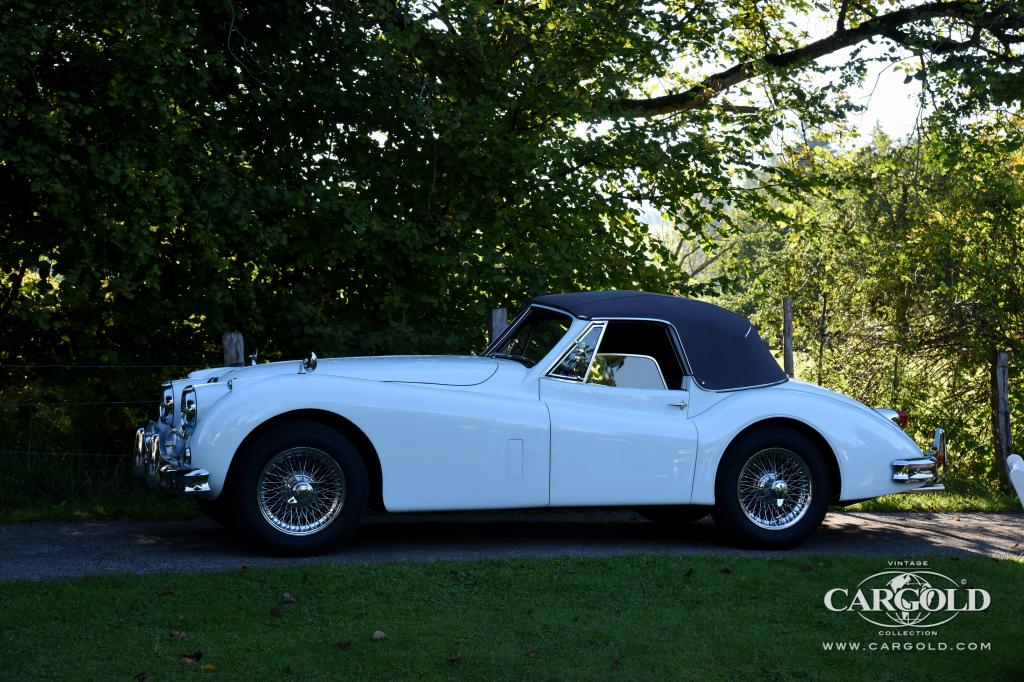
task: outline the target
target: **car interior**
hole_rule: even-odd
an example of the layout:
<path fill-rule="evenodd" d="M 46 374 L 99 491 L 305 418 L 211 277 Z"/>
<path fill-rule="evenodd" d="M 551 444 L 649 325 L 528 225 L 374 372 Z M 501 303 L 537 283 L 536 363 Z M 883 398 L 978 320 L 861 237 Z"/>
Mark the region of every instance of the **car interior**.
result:
<path fill-rule="evenodd" d="M 656 322 L 636 321 L 618 321 L 614 320 L 609 322 L 598 349 L 598 355 L 640 355 L 652 357 L 657 364 L 668 389 L 677 390 L 682 388 L 684 372 L 673 342 L 665 325 Z M 663 388 L 654 384 L 637 387 L 652 388 Z"/>

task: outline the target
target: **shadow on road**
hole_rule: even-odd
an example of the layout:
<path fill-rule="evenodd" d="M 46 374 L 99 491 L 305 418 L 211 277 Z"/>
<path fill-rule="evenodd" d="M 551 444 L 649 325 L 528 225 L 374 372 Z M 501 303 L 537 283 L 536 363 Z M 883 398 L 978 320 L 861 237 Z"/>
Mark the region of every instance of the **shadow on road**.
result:
<path fill-rule="evenodd" d="M 229 530 L 210 521 L 50 523 L 0 525 L 0 547 L 5 548 L 4 562 L 0 562 L 0 580 L 40 580 L 97 574 L 226 570 L 243 566 L 278 566 L 307 563 L 364 564 L 399 561 L 470 560 L 528 557 L 576 556 L 591 557 L 637 554 L 653 554 L 673 556 L 719 554 L 756 556 L 871 555 L 894 559 L 934 556 L 988 556 L 997 558 L 1020 557 L 1024 529 L 1024 514 L 829 513 L 823 527 L 800 547 L 779 553 L 730 547 L 709 518 L 693 525 L 669 528 L 650 523 L 633 511 L 583 510 L 542 511 L 480 512 L 369 515 L 346 543 L 325 556 L 298 559 L 266 556 L 252 549 Z"/>

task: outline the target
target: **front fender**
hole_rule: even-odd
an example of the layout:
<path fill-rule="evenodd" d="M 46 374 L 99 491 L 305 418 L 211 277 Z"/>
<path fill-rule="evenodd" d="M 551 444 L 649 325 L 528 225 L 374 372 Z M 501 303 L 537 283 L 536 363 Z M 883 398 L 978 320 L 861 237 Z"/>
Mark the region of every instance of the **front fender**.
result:
<path fill-rule="evenodd" d="M 805 425 L 819 434 L 828 444 L 839 468 L 841 481 L 839 500 L 857 500 L 906 491 L 907 487 L 893 482 L 891 464 L 894 459 L 920 457 L 920 451 L 911 439 L 888 420 L 860 404 L 853 401 L 834 399 L 822 394 L 799 391 L 783 385 L 737 391 L 716 402 L 712 407 L 694 418 L 698 431 L 700 444 L 696 465 L 692 498 L 692 504 L 713 504 L 715 484 L 719 463 L 730 443 L 744 430 L 760 422 L 772 419 L 789 419 Z"/>
<path fill-rule="evenodd" d="M 536 384 L 519 382 L 490 389 L 479 386 L 457 386 L 379 381 L 312 373 L 277 375 L 251 380 L 235 380 L 230 391 L 204 411 L 201 401 L 197 425 L 189 443 L 192 464 L 209 471 L 210 498 L 218 496 L 225 484 L 231 462 L 243 441 L 260 425 L 280 415 L 301 410 L 317 410 L 339 415 L 364 433 L 374 447 L 381 466 L 383 503 L 391 511 L 504 508 L 543 506 L 549 503 L 549 420 L 546 407 L 538 398 Z"/>
<path fill-rule="evenodd" d="M 209 471 L 210 499 L 218 497 L 223 488 L 232 460 L 240 445 L 258 426 L 275 417 L 302 409 L 321 410 L 341 415 L 346 398 L 364 397 L 380 387 L 379 382 L 327 375 L 298 374 L 273 376 L 249 381 L 237 381 L 230 391 L 204 409 L 200 403 L 199 420 L 187 443 L 193 465 L 202 467 Z M 346 413 L 345 418 L 352 421 L 352 417 Z"/>

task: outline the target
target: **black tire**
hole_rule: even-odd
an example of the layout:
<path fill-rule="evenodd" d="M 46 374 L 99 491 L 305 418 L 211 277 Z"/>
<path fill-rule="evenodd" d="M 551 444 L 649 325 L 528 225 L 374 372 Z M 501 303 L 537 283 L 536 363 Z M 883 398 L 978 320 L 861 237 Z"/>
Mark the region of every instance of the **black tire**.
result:
<path fill-rule="evenodd" d="M 197 499 L 196 501 L 200 509 L 211 519 L 217 523 L 228 528 L 233 527 L 233 511 L 227 490 L 225 488 L 217 498 L 213 500 Z"/>
<path fill-rule="evenodd" d="M 824 453 L 807 435 L 793 428 L 773 425 L 753 430 L 740 436 L 727 449 L 719 466 L 715 487 L 716 501 L 712 514 L 717 524 L 733 542 L 742 546 L 764 549 L 783 549 L 792 547 L 804 541 L 820 526 L 828 507 L 832 484 Z M 741 500 L 740 475 L 744 477 L 745 502 Z"/>
<path fill-rule="evenodd" d="M 697 522 L 706 517 L 711 511 L 711 506 L 685 505 L 668 505 L 664 506 L 653 506 L 637 508 L 637 512 L 652 522 L 667 527 L 683 527 Z"/>
<path fill-rule="evenodd" d="M 318 422 L 297 420 L 282 423 L 265 432 L 249 447 L 239 453 L 231 475 L 233 526 L 245 541 L 261 549 L 284 555 L 308 555 L 321 553 L 338 545 L 353 532 L 365 511 L 368 495 L 368 479 L 364 464 L 355 446 L 339 431 Z M 261 496 L 261 478 L 266 472 Z M 307 520 L 306 513 L 314 520 L 302 525 Z"/>

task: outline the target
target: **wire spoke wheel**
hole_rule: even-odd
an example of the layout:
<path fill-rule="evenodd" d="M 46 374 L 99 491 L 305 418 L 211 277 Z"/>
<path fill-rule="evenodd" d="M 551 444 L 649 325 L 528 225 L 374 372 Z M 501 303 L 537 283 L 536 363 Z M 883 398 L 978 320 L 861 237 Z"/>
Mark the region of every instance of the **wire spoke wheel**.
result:
<path fill-rule="evenodd" d="M 299 536 L 310 535 L 322 530 L 335 520 L 344 507 L 347 489 L 346 477 L 341 467 L 333 457 L 321 450 L 309 447 L 295 447 L 283 451 L 271 458 L 259 475 L 256 493 L 259 510 L 266 521 L 277 530 L 288 535 Z"/>
<path fill-rule="evenodd" d="M 796 525 L 808 511 L 812 500 L 812 476 L 811 471 L 804 459 L 791 450 L 776 447 L 760 450 L 748 459 L 741 469 L 737 481 L 737 494 L 740 507 L 747 518 L 758 527 L 770 530 L 783 530 Z"/>

